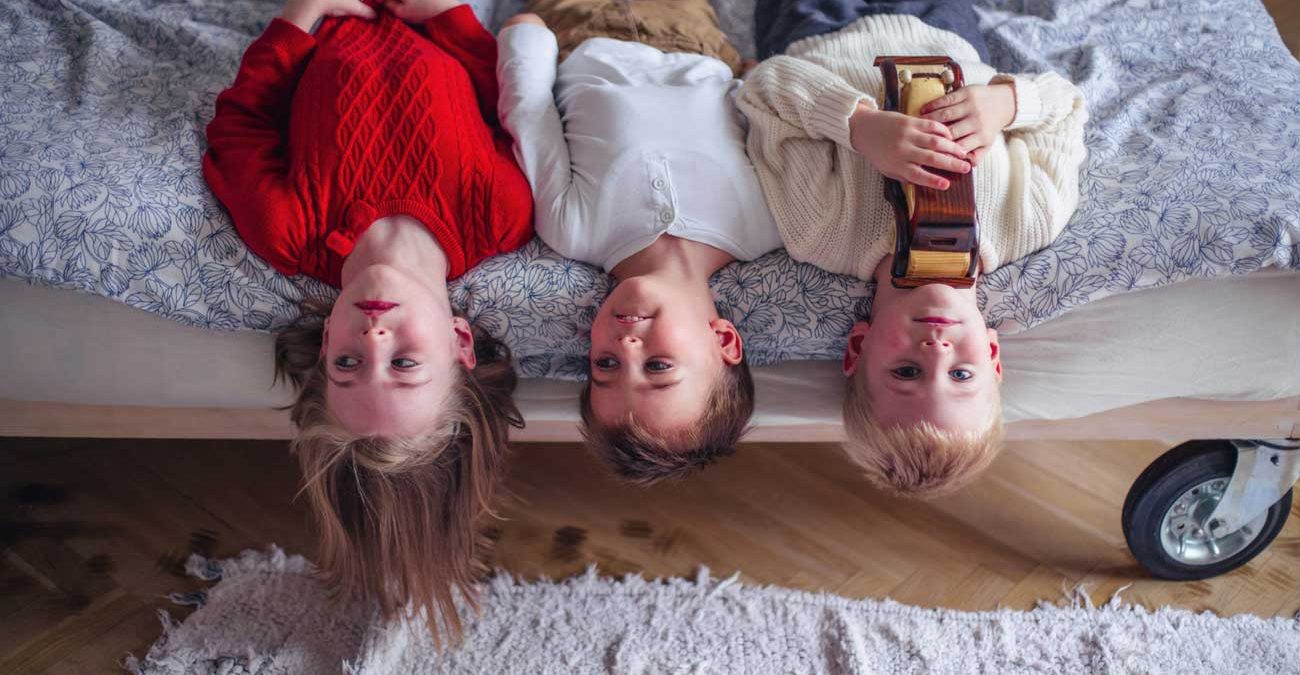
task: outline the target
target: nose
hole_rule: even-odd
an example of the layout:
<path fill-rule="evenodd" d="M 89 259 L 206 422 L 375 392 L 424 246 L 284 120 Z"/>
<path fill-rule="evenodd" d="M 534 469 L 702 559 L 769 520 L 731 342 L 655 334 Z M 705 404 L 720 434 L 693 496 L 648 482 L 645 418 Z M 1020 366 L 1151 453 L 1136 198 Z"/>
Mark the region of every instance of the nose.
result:
<path fill-rule="evenodd" d="M 635 346 L 641 343 L 641 339 L 633 335 L 623 335 L 618 338 L 619 344 L 627 346 Z"/>
<path fill-rule="evenodd" d="M 391 337 L 391 331 L 384 328 L 372 325 L 364 329 L 361 334 L 364 339 L 373 342 L 377 342 Z"/>
<path fill-rule="evenodd" d="M 950 341 L 939 338 L 927 338 L 920 342 L 921 350 L 939 352 L 948 351 L 952 349 L 952 345 Z"/>

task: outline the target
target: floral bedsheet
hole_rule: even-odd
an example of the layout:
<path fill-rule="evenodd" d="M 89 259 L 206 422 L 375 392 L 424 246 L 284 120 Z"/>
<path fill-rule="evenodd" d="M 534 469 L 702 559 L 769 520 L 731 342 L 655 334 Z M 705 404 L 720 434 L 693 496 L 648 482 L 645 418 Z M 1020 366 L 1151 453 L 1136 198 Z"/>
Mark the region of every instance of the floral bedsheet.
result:
<path fill-rule="evenodd" d="M 231 82 L 243 50 L 279 8 L 279 0 L 17 0 L 0 5 L 0 276 L 101 295 L 190 325 L 227 330 L 273 330 L 293 320 L 303 298 L 332 296 L 333 290 L 307 278 L 284 278 L 247 250 L 203 182 L 199 162 L 216 94 Z M 1058 70 L 1084 88 L 1092 110 L 1081 207 L 1064 234 L 1049 248 L 986 276 L 979 289 L 986 317 L 1004 331 L 1019 331 L 1102 296 L 1194 278 L 1246 273 L 1267 265 L 1300 269 L 1300 81 L 1300 70 L 1258 0 L 981 0 L 979 8 L 995 64 L 1002 71 Z M 452 284 L 453 300 L 513 346 L 524 375 L 578 378 L 585 376 L 586 328 L 610 283 L 597 268 L 561 258 L 536 241 L 516 253 L 495 257 Z M 720 309 L 739 326 L 755 366 L 793 359 L 837 359 L 852 320 L 867 311 L 870 288 L 855 280 L 823 272 L 776 252 L 756 261 L 728 266 L 712 280 Z M 720 0 L 718 15 L 741 50 L 752 54 L 751 0 Z M 489 23 L 499 23 L 514 7 L 480 0 L 474 8 Z"/>

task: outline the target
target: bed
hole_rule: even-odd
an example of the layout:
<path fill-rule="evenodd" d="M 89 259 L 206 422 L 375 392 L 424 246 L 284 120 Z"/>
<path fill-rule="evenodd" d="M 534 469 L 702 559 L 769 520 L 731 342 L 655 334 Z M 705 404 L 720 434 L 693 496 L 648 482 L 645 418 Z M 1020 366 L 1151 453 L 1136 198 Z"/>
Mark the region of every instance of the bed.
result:
<path fill-rule="evenodd" d="M 1082 87 L 1092 111 L 1080 210 L 1052 246 L 985 277 L 979 288 L 981 308 L 1004 338 L 1005 408 L 1011 438 L 1282 438 L 1300 435 L 1300 103 L 1300 69 L 1259 1 L 978 0 L 977 7 L 995 67 L 1005 71 L 1058 70 Z M 329 298 L 333 291 L 310 279 L 282 277 L 246 249 L 199 176 L 203 134 L 216 94 L 231 81 L 242 50 L 278 10 L 279 1 L 23 0 L 0 7 L 0 351 L 0 435 L 214 438 L 288 438 L 284 391 L 270 387 L 270 332 L 293 321 L 304 298 Z M 720 309 L 743 333 L 759 389 L 752 441 L 836 441 L 840 436 L 838 362 L 850 324 L 869 310 L 870 286 L 802 264 L 777 251 L 753 262 L 727 266 L 712 281 Z M 451 285 L 453 301 L 511 345 L 524 380 L 519 396 L 528 427 L 515 437 L 522 441 L 576 441 L 576 391 L 586 372 L 587 326 L 609 285 L 597 268 L 562 259 L 536 240 L 519 252 L 493 258 Z M 752 1 L 718 0 L 722 24 L 742 52 L 752 54 Z M 499 24 L 518 4 L 475 0 L 475 10 L 486 23 Z"/>

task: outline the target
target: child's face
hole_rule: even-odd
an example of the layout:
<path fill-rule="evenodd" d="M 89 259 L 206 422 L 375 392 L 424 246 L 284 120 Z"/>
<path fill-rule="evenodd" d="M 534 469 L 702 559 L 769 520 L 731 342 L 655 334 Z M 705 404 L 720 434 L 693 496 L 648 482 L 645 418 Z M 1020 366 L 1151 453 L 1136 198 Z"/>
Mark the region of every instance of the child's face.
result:
<path fill-rule="evenodd" d="M 706 288 L 703 292 L 647 277 L 633 277 L 618 284 L 604 303 L 591 328 L 591 408 L 598 424 L 614 425 L 631 413 L 644 427 L 666 433 L 684 430 L 700 417 L 723 368 L 739 364 L 742 353 L 741 338 L 731 322 L 718 318 Z"/>
<path fill-rule="evenodd" d="M 858 368 L 866 368 L 867 392 L 881 425 L 906 425 L 927 421 L 946 431 L 985 430 L 1002 375 L 996 331 L 986 328 L 976 303 L 974 289 L 958 290 L 942 284 L 932 284 L 909 290 L 894 289 L 886 278 L 878 286 L 871 323 L 860 322 L 853 327 L 845 360 L 845 375 L 853 375 Z"/>
<path fill-rule="evenodd" d="M 328 379 L 326 398 L 329 410 L 348 431 L 361 435 L 410 436 L 424 432 L 434 424 L 448 394 L 451 370 L 457 360 L 471 369 L 474 365 L 473 338 L 467 321 L 451 315 L 450 306 L 427 283 L 391 266 L 375 265 L 363 270 L 342 289 L 326 323 L 322 352 Z"/>

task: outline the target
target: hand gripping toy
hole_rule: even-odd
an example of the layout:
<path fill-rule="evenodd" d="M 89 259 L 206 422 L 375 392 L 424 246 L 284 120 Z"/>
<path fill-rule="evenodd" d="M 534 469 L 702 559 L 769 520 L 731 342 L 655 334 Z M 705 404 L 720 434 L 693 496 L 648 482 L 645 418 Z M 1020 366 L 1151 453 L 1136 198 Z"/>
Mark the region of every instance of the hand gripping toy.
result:
<path fill-rule="evenodd" d="M 943 283 L 961 289 L 973 285 L 978 266 L 979 228 L 975 209 L 973 173 L 959 174 L 931 168 L 929 170 L 949 181 L 948 190 L 937 190 L 886 178 L 886 196 L 892 205 L 896 216 L 895 255 L 891 272 L 893 286 L 900 288 L 911 288 L 932 283 Z M 874 64 L 881 69 L 885 80 L 885 109 L 913 116 L 927 103 L 964 86 L 961 66 L 946 56 L 880 56 Z"/>

